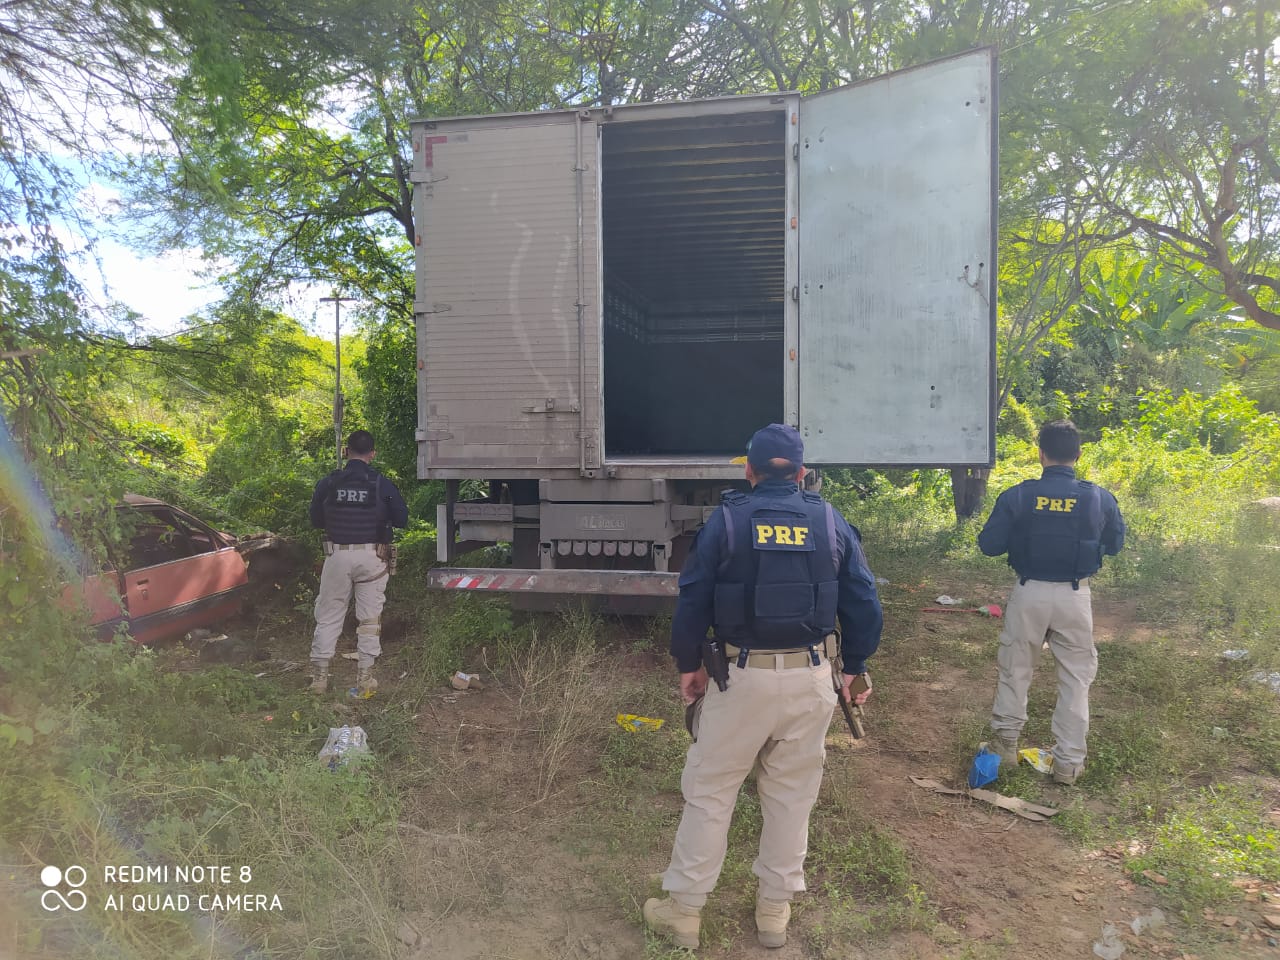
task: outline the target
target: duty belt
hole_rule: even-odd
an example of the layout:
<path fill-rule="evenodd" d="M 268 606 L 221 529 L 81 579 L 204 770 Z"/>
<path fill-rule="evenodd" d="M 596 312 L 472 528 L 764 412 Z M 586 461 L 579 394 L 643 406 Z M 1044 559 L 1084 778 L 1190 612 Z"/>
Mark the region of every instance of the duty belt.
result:
<path fill-rule="evenodd" d="M 811 646 L 779 649 L 750 649 L 726 643 L 725 648 L 727 659 L 736 662 L 739 668 L 745 667 L 776 670 L 789 669 L 818 665 L 821 659 L 831 660 L 836 654 L 836 634 L 830 634 L 822 641 Z"/>
<path fill-rule="evenodd" d="M 379 545 L 375 543 L 360 543 L 356 544 L 334 544 L 335 550 L 376 550 Z"/>
<path fill-rule="evenodd" d="M 1089 577 L 1084 577 L 1065 580 L 1047 580 L 1040 578 L 1035 578 L 1019 575 L 1019 585 L 1026 585 L 1028 581 L 1038 582 L 1057 583 L 1061 582 L 1064 583 L 1068 582 L 1071 583 L 1073 591 L 1078 591 L 1081 583 L 1087 581 Z"/>

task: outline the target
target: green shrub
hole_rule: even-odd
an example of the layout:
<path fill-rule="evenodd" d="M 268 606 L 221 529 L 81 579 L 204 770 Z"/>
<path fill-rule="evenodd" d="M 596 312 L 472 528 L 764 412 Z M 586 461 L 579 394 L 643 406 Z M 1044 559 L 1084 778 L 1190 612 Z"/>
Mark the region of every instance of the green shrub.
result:
<path fill-rule="evenodd" d="M 1031 409 L 1014 397 L 1009 396 L 999 414 L 997 424 L 999 436 L 1026 442 L 1035 442 L 1039 428 Z"/>
<path fill-rule="evenodd" d="M 256 410 L 235 412 L 227 417 L 224 436 L 208 454 L 206 473 L 198 485 L 201 494 L 218 502 L 242 524 L 285 534 L 310 536 L 308 509 L 315 483 L 333 467 L 332 435 L 315 432 L 298 415 Z"/>
<path fill-rule="evenodd" d="M 1228 382 L 1215 393 L 1207 396 L 1186 391 L 1175 397 L 1170 390 L 1159 390 L 1140 394 L 1138 428 L 1170 450 L 1182 450 L 1199 445 L 1216 454 L 1234 453 L 1251 440 L 1255 442 L 1266 437 L 1273 445 L 1280 436 L 1280 420 L 1273 414 L 1260 414 L 1255 402 L 1244 395 L 1239 386 Z"/>
<path fill-rule="evenodd" d="M 425 576 L 425 571 L 436 561 L 437 549 L 436 529 L 433 523 L 411 517 L 409 527 L 397 537 L 398 570 L 403 569 L 406 577 L 411 577 L 419 581 Z"/>

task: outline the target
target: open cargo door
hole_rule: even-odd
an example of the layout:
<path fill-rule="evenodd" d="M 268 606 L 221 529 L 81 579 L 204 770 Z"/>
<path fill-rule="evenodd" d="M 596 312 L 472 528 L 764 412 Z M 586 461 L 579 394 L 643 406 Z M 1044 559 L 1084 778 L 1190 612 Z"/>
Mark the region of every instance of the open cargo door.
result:
<path fill-rule="evenodd" d="M 987 466 L 994 462 L 995 213 L 997 108 L 994 53 L 983 49 L 807 98 L 801 103 L 799 154 L 799 311 L 798 412 L 808 463 L 878 466 Z"/>
<path fill-rule="evenodd" d="M 596 123 L 588 114 L 564 111 L 540 114 L 465 118 L 417 123 L 414 128 L 415 213 L 418 235 L 416 322 L 418 342 L 418 477 L 448 477 L 459 468 L 514 473 L 512 465 L 539 468 L 576 468 L 588 473 L 601 462 L 600 374 L 597 150 Z"/>

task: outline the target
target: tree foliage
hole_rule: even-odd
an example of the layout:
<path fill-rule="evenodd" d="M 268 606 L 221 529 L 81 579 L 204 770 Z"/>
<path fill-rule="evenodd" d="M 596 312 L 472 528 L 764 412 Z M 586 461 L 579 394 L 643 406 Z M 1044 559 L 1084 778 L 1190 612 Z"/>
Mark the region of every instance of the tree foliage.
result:
<path fill-rule="evenodd" d="M 1262 0 L 1244 5 L 1177 1 L 1119 8 L 1102 27 L 1078 43 L 1072 91 L 1082 107 L 1078 118 L 1094 133 L 1060 156 L 1063 177 L 1071 179 L 1100 215 L 1118 219 L 1125 233 L 1145 237 L 1154 255 L 1196 277 L 1237 304 L 1248 318 L 1266 327 L 1280 328 L 1276 201 L 1280 194 L 1280 131 L 1276 125 L 1280 83 L 1273 66 L 1279 18 Z"/>

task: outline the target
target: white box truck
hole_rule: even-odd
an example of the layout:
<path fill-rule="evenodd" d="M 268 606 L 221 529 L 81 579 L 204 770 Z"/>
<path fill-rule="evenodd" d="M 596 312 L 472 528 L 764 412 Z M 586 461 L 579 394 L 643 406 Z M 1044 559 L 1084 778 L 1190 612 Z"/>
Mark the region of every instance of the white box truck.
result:
<path fill-rule="evenodd" d="M 419 478 L 445 480 L 447 497 L 438 515 L 438 556 L 446 564 L 483 544 L 511 543 L 512 567 L 432 570 L 430 586 L 529 593 L 669 596 L 693 535 L 731 483 L 742 479 L 745 442 L 762 424 L 785 421 L 802 431 L 809 466 L 986 468 L 994 462 L 997 145 L 995 52 L 981 49 L 815 95 L 775 94 L 418 121 L 413 125 Z M 483 481 L 484 496 L 460 497 L 464 481 Z"/>

